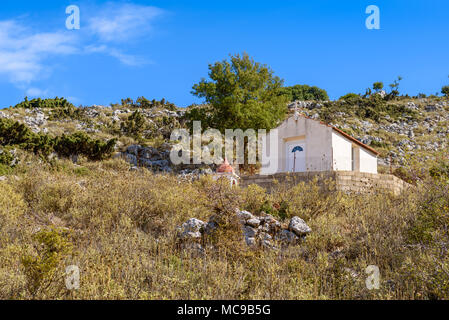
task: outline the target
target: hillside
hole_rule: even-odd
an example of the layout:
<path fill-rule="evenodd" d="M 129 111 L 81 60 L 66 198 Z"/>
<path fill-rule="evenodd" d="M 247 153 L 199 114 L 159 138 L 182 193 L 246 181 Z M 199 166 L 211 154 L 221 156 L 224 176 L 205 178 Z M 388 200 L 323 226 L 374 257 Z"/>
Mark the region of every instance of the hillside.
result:
<path fill-rule="evenodd" d="M 205 106 L 193 106 L 186 111 L 168 103 L 140 99 L 136 103 L 128 99 L 110 106 L 75 107 L 64 99 L 31 101 L 0 111 L 0 299 L 447 299 L 449 295 L 449 225 L 449 167 L 447 160 L 449 102 L 441 98 L 414 99 L 402 97 L 391 101 L 357 97 L 355 101 L 299 102 L 290 105 L 290 112 L 298 112 L 339 127 L 380 151 L 381 170 L 388 171 L 390 155 L 394 172 L 415 185 L 397 196 L 380 189 L 368 194 L 348 194 L 335 191 L 330 181 L 326 193 L 314 182 L 290 188 L 280 184 L 270 193 L 254 184 L 247 188 L 233 187 L 204 175 L 196 179 L 184 179 L 186 175 L 211 171 L 206 167 L 175 167 L 168 162 L 169 136 L 173 128 L 188 126 L 190 110 Z M 66 286 L 66 267 L 73 265 L 80 269 L 80 287 L 73 291 Z M 367 266 L 379 267 L 380 277 L 377 289 L 367 286 Z M 151 170 L 137 168 L 135 164 L 142 164 Z"/>
<path fill-rule="evenodd" d="M 290 113 L 298 112 L 317 120 L 323 121 L 339 128 L 380 152 L 379 160 L 380 172 L 389 172 L 391 163 L 391 169 L 407 167 L 417 161 L 427 167 L 432 167 L 449 145 L 449 100 L 444 98 L 407 98 L 403 97 L 390 101 L 374 97 L 370 98 L 357 97 L 352 99 L 326 102 L 296 101 L 289 105 Z M 106 140 L 116 138 L 115 152 L 126 152 L 128 146 L 133 145 L 151 146 L 166 154 L 170 148 L 170 134 L 174 128 L 186 127 L 189 120 L 186 110 L 164 101 L 149 101 L 142 97 L 143 101 L 134 102 L 130 99 L 123 100 L 121 104 L 113 104 L 106 106 L 75 107 L 69 103 L 59 106 L 45 106 L 45 103 L 28 106 L 19 105 L 0 111 L 0 119 L 9 119 L 23 123 L 36 133 L 43 133 L 53 136 L 68 135 L 78 132 L 84 132 L 93 139 Z M 163 171 L 186 168 L 175 168 L 165 162 L 162 167 Z M 399 176 L 404 178 L 404 172 L 400 169 Z M 137 111 L 139 119 L 132 119 Z M 191 106 L 189 110 L 203 106 Z M 167 156 L 156 160 L 168 160 Z M 156 166 L 159 171 L 162 166 Z"/>

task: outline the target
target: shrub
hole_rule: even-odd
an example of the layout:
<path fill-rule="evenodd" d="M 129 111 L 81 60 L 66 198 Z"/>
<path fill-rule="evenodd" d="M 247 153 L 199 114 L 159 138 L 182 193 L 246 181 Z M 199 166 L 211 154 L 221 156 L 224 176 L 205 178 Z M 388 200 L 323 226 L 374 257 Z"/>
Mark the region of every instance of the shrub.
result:
<path fill-rule="evenodd" d="M 58 120 L 67 119 L 78 120 L 86 122 L 89 122 L 89 118 L 85 116 L 85 109 L 80 107 L 78 108 L 70 104 L 66 105 L 68 106 L 52 108 L 53 109 L 49 115 L 49 120 Z"/>
<path fill-rule="evenodd" d="M 59 155 L 67 157 L 74 155 L 83 155 L 87 157 L 91 160 L 100 160 L 109 157 L 114 150 L 116 139 L 112 139 L 105 142 L 100 140 L 95 140 L 91 138 L 86 134 L 82 132 L 78 132 L 71 135 L 64 135 L 53 138 L 46 134 L 37 134 L 31 131 L 26 125 L 7 119 L 0 119 L 0 144 L 12 146 L 17 146 L 25 150 L 31 151 L 38 155 L 42 155 L 46 159 L 52 151 L 56 151 Z"/>
<path fill-rule="evenodd" d="M 255 184 L 251 184 L 253 185 L 248 186 L 244 192 L 245 206 L 245 210 L 247 210 L 255 214 L 259 214 L 262 210 L 267 198 L 267 194 L 265 189 Z"/>
<path fill-rule="evenodd" d="M 375 92 L 377 92 L 383 89 L 384 87 L 384 86 L 383 82 L 377 82 L 373 83 L 373 89 L 377 91 Z"/>
<path fill-rule="evenodd" d="M 72 251 L 72 245 L 68 239 L 64 231 L 56 229 L 51 229 L 49 230 L 42 230 L 32 236 L 33 240 L 37 243 L 35 255 L 31 254 L 24 255 L 21 260 L 24 271 L 27 281 L 27 289 L 33 299 L 39 292 L 39 291 L 47 289 L 54 282 L 58 280 L 57 270 L 61 263 Z"/>
<path fill-rule="evenodd" d="M 144 117 L 140 112 L 136 110 L 130 115 L 126 121 L 121 123 L 121 130 L 126 134 L 130 136 L 136 137 L 141 137 L 142 134 L 146 127 L 146 121 Z"/>
<path fill-rule="evenodd" d="M 44 99 L 38 98 L 30 100 L 29 101 L 27 97 L 25 97 L 24 101 L 14 106 L 14 108 L 23 108 L 27 109 L 38 108 L 49 108 L 53 109 L 57 108 L 59 109 L 74 108 L 74 106 L 64 98 L 59 98 L 57 97 L 53 99 Z"/>
<path fill-rule="evenodd" d="M 64 135 L 55 138 L 54 146 L 54 150 L 60 155 L 66 157 L 82 155 L 86 157 L 91 160 L 101 160 L 106 158 L 110 156 L 114 150 L 116 139 L 112 139 L 105 142 L 104 141 L 91 139 L 88 135 L 82 132 L 78 132 L 71 135 Z"/>
<path fill-rule="evenodd" d="M 325 90 L 317 87 L 318 86 L 300 85 L 296 85 L 288 87 L 284 87 L 280 89 L 280 93 L 287 96 L 290 101 L 294 101 L 298 100 L 305 101 L 309 100 L 320 101 L 325 101 L 329 100 L 329 96 Z"/>
<path fill-rule="evenodd" d="M 447 86 L 442 87 L 441 93 L 445 95 L 447 97 L 449 97 L 449 85 Z"/>
<path fill-rule="evenodd" d="M 349 104 L 353 104 L 352 105 L 356 104 L 362 100 L 362 98 L 360 95 L 353 93 L 349 93 L 345 95 L 340 97 L 339 100 L 344 101 Z"/>

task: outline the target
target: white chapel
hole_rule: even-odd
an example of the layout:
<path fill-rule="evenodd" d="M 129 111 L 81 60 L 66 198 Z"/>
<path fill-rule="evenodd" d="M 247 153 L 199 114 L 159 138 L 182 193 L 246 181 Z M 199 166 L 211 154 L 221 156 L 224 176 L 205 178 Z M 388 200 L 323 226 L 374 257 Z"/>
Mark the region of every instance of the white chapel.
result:
<path fill-rule="evenodd" d="M 378 152 L 337 128 L 301 115 L 295 114 L 287 119 L 279 126 L 271 131 L 261 138 L 262 148 L 262 165 L 260 174 L 264 175 L 285 172 L 308 172 L 331 171 L 351 171 L 371 173 L 377 173 L 377 160 Z"/>

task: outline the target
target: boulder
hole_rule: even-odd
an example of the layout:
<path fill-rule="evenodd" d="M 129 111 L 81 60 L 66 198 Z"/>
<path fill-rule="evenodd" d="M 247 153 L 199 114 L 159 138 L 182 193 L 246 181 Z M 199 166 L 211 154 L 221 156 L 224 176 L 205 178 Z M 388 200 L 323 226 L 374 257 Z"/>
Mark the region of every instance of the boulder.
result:
<path fill-rule="evenodd" d="M 255 238 L 253 237 L 246 237 L 245 240 L 247 245 L 253 247 L 251 246 L 256 246 L 257 243 Z"/>
<path fill-rule="evenodd" d="M 201 238 L 201 229 L 205 227 L 205 222 L 195 218 L 191 218 L 184 223 L 179 227 L 178 226 L 179 236 L 180 238 L 185 240 L 188 239 L 196 239 Z"/>
<path fill-rule="evenodd" d="M 288 229 L 293 232 L 298 236 L 303 236 L 311 232 L 312 231 L 310 227 L 306 224 L 304 220 L 296 216 L 295 216 L 291 219 Z"/>
<path fill-rule="evenodd" d="M 260 246 L 264 248 L 277 250 L 290 245 L 295 245 L 299 243 L 300 238 L 312 231 L 303 220 L 298 217 L 293 217 L 290 222 L 288 229 L 270 215 L 264 215 L 261 217 L 255 217 L 250 212 L 237 210 L 236 215 L 240 218 L 242 235 L 246 244 L 251 247 L 256 247 Z M 212 215 L 207 223 L 195 218 L 190 219 L 177 228 L 177 236 L 183 241 L 180 243 L 196 242 L 204 236 L 208 236 L 220 227 L 221 221 L 220 215 Z M 184 248 L 189 249 L 193 249 L 194 251 L 203 252 L 203 248 L 198 246 L 194 248 Z M 274 240 L 281 242 L 281 246 L 277 245 Z"/>
<path fill-rule="evenodd" d="M 256 236 L 257 232 L 257 230 L 252 227 L 248 226 L 245 226 L 243 229 L 244 234 L 245 238 L 254 238 Z"/>
<path fill-rule="evenodd" d="M 246 224 L 252 227 L 257 228 L 260 224 L 260 220 L 256 218 L 253 218 L 248 220 L 247 219 Z"/>
<path fill-rule="evenodd" d="M 242 220 L 246 222 L 247 221 L 251 219 L 254 219 L 255 218 L 250 212 L 246 211 L 242 210 L 244 211 L 237 211 L 237 216 Z"/>
<path fill-rule="evenodd" d="M 282 230 L 276 234 L 275 239 L 279 241 L 283 242 L 287 244 L 295 244 L 298 242 L 299 238 L 297 235 L 292 232 L 291 232 L 288 230 L 284 229 Z"/>

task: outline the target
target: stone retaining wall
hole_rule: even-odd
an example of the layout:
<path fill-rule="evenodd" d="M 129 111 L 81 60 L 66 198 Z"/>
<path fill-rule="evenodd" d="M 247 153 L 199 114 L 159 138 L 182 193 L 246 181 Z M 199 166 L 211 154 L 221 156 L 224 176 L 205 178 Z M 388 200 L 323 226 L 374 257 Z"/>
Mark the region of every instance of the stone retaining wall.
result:
<path fill-rule="evenodd" d="M 267 189 L 269 193 L 275 184 L 280 183 L 286 183 L 294 185 L 300 182 L 309 182 L 316 178 L 319 184 L 325 186 L 325 180 L 335 181 L 336 189 L 342 191 L 359 193 L 362 192 L 369 192 L 378 189 L 385 189 L 390 190 L 396 195 L 400 194 L 405 189 L 411 185 L 393 175 L 387 174 L 377 174 L 348 171 L 328 171 L 326 172 L 307 172 L 285 173 L 280 173 L 272 175 L 263 175 L 243 176 L 240 180 L 240 186 L 246 187 L 252 184 L 256 184 Z"/>

